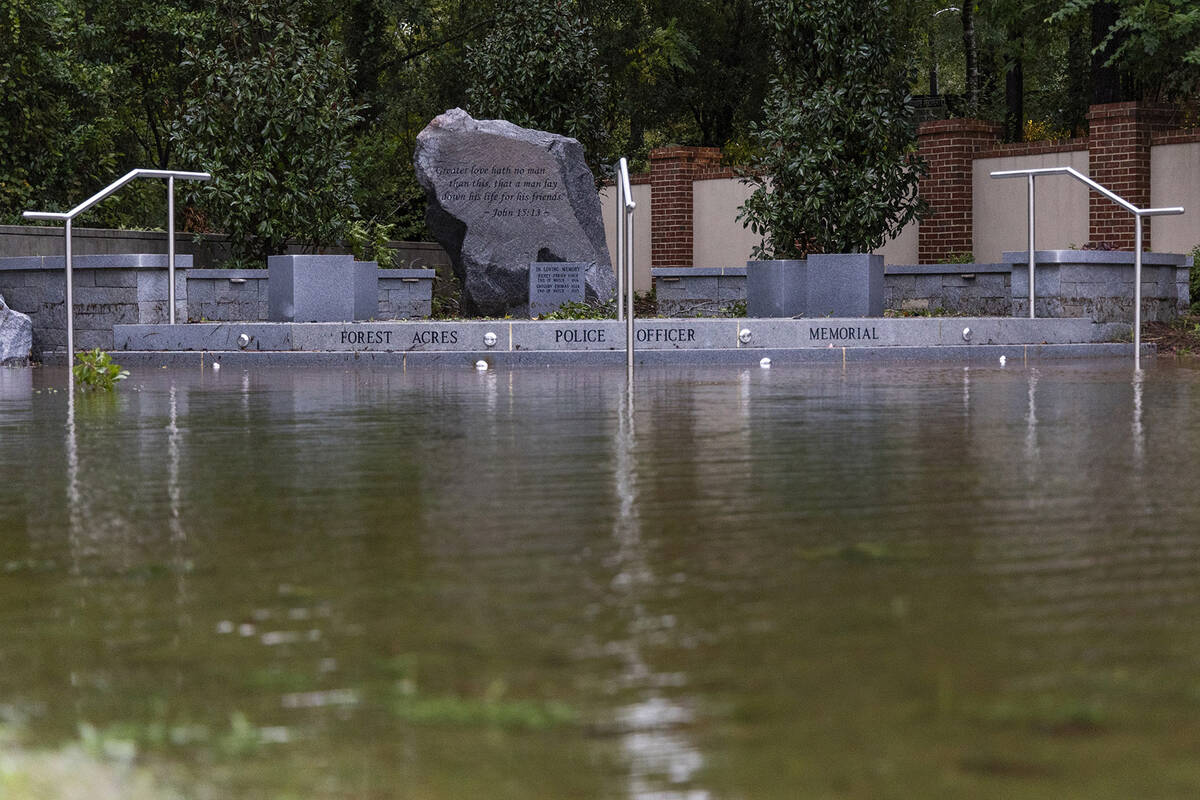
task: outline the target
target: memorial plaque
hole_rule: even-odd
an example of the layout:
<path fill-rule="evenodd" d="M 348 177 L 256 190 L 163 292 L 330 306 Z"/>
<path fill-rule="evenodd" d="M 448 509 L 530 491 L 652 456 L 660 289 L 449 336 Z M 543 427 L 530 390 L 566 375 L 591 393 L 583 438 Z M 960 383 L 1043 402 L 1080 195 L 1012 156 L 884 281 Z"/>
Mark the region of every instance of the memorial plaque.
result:
<path fill-rule="evenodd" d="M 585 298 L 585 271 L 594 264 L 587 262 L 531 262 L 529 266 L 529 313 L 531 317 L 539 317 L 553 312 L 566 302 L 583 302 Z"/>
<path fill-rule="evenodd" d="M 490 316 L 524 316 L 529 312 L 530 288 L 529 265 L 534 262 L 584 262 L 584 300 L 603 303 L 613 297 L 616 283 L 606 243 L 598 193 L 579 141 L 551 133 L 522 128 L 502 120 L 477 120 L 458 108 L 434 118 L 418 137 L 413 159 L 417 177 L 427 194 L 427 222 L 435 238 L 444 247 L 463 286 L 465 311 Z"/>

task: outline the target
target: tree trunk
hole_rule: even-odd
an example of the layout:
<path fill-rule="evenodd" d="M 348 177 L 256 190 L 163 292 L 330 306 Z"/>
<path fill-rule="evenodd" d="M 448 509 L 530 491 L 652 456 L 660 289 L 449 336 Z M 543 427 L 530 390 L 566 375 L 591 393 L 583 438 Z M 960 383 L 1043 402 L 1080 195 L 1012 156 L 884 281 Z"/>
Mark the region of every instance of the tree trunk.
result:
<path fill-rule="evenodd" d="M 980 88 L 980 81 L 974 20 L 973 0 L 963 0 L 961 11 L 962 36 L 965 64 L 965 75 L 966 115 L 970 117 L 977 116 L 978 112 Z"/>
<path fill-rule="evenodd" d="M 1005 130 L 1006 138 L 1010 141 L 1018 142 L 1023 140 L 1024 111 L 1023 104 L 1023 60 L 1020 54 L 1014 54 L 1008 61 L 1006 66 L 1005 83 L 1006 108 L 1005 123 Z"/>
<path fill-rule="evenodd" d="M 1116 3 L 1109 0 L 1099 0 L 1091 6 L 1091 42 L 1093 51 L 1091 61 L 1092 102 L 1097 104 L 1102 103 L 1122 102 L 1128 99 L 1124 90 L 1119 69 L 1105 64 L 1119 43 L 1115 38 L 1103 51 L 1095 52 L 1119 17 L 1119 9 Z"/>

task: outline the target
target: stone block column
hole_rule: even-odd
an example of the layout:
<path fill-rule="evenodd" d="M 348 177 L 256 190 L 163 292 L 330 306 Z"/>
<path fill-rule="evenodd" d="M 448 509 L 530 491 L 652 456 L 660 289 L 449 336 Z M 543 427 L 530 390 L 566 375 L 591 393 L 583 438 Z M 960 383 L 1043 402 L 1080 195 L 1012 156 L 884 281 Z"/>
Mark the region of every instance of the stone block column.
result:
<path fill-rule="evenodd" d="M 973 157 L 979 151 L 994 148 L 998 142 L 1003 126 L 974 119 L 953 119 L 923 123 L 918 129 L 919 152 L 926 162 L 929 172 L 920 182 L 919 193 L 929 205 L 929 215 L 920 221 L 918 237 L 918 259 L 920 263 L 939 263 L 954 254 L 973 250 Z"/>
<path fill-rule="evenodd" d="M 1169 129 L 1172 118 L 1173 109 L 1144 105 L 1134 102 L 1092 105 L 1088 114 L 1089 132 L 1089 177 L 1138 207 L 1144 208 L 1150 205 L 1151 142 L 1153 134 Z M 1135 223 L 1133 215 L 1098 193 L 1092 192 L 1089 199 L 1089 238 L 1094 243 L 1110 243 L 1122 250 L 1133 250 L 1135 243 Z M 1151 248 L 1150 217 L 1144 220 L 1143 248 Z"/>
<path fill-rule="evenodd" d="M 702 170 L 717 166 L 722 158 L 720 148 L 673 146 L 650 151 L 651 213 L 651 261 L 654 268 L 693 267 L 693 182 Z"/>

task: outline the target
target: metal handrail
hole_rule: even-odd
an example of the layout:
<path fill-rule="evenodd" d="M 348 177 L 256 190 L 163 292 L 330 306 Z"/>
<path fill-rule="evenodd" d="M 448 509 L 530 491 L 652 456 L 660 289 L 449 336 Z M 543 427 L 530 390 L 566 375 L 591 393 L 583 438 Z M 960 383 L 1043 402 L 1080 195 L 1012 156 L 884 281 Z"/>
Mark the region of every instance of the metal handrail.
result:
<path fill-rule="evenodd" d="M 67 212 L 50 212 L 26 211 L 21 215 L 27 219 L 63 221 L 65 229 L 65 275 L 66 293 L 65 297 L 66 315 L 68 366 L 73 363 L 74 345 L 73 329 L 72 222 L 75 217 L 102 201 L 128 183 L 138 178 L 165 178 L 168 182 L 168 289 L 169 323 L 175 325 L 175 282 L 174 278 L 175 258 L 174 179 L 206 181 L 212 178 L 210 173 L 169 170 L 143 169 L 139 168 L 131 171 Z"/>
<path fill-rule="evenodd" d="M 993 171 L 989 175 L 994 178 L 1028 177 L 1028 257 L 1029 287 L 1029 318 L 1035 318 L 1035 195 L 1034 180 L 1038 175 L 1069 175 L 1111 200 L 1135 216 L 1134 320 L 1133 324 L 1135 367 L 1140 369 L 1141 286 L 1141 278 L 1143 239 L 1143 217 L 1178 215 L 1185 213 L 1183 206 L 1143 209 L 1138 207 L 1071 167 L 1050 167 L 1018 170 Z"/>
<path fill-rule="evenodd" d="M 615 167 L 615 181 L 617 208 L 616 229 L 618 290 L 617 295 L 617 319 L 626 321 L 627 357 L 627 373 L 632 377 L 634 357 L 634 211 L 636 204 L 633 200 L 629 177 L 627 160 L 622 156 Z"/>

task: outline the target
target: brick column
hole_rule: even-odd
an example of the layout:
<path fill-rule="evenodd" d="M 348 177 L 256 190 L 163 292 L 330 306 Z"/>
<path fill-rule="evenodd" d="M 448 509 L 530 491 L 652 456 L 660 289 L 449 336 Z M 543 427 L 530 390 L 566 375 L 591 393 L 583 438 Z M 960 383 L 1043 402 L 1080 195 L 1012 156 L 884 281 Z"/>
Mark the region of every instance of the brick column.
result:
<path fill-rule="evenodd" d="M 1092 105 L 1088 114 L 1089 132 L 1089 177 L 1140 208 L 1148 207 L 1150 203 L 1151 136 L 1170 127 L 1173 109 L 1149 106 L 1134 102 Z M 1133 250 L 1135 243 L 1135 224 L 1133 215 L 1097 193 L 1091 191 L 1089 201 L 1089 237 L 1092 243 L 1110 243 L 1123 250 Z M 1144 220 L 1144 248 L 1151 248 L 1150 217 Z"/>
<path fill-rule="evenodd" d="M 651 263 L 654 268 L 693 266 L 693 181 L 702 169 L 720 164 L 721 154 L 720 148 L 676 146 L 656 149 L 650 152 L 651 213 Z"/>
<path fill-rule="evenodd" d="M 973 250 L 973 158 L 975 153 L 997 146 L 1003 126 L 974 119 L 951 119 L 924 123 L 919 126 L 918 135 L 919 152 L 926 162 L 929 173 L 920 181 L 919 194 L 929 205 L 930 215 L 920 221 L 918 231 L 918 263 L 937 263 L 954 254 Z"/>

